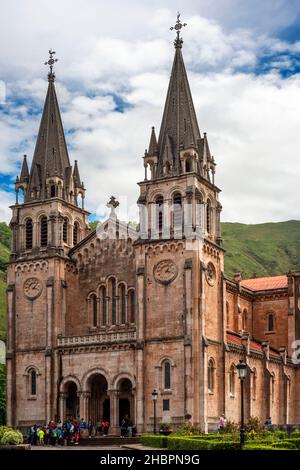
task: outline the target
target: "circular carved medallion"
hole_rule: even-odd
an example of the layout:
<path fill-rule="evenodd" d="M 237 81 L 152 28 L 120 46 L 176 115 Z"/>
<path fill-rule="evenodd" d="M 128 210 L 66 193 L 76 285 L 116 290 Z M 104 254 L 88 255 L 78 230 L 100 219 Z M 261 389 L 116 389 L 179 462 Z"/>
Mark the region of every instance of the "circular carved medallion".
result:
<path fill-rule="evenodd" d="M 213 263 L 209 262 L 207 266 L 206 273 L 206 278 L 208 283 L 212 286 L 214 285 L 216 278 L 216 271 L 214 266 Z"/>
<path fill-rule="evenodd" d="M 24 283 L 23 289 L 26 297 L 32 300 L 36 298 L 41 294 L 42 290 L 42 285 L 40 281 L 36 278 L 28 278 Z"/>
<path fill-rule="evenodd" d="M 176 278 L 178 271 L 176 264 L 171 260 L 170 259 L 166 259 L 159 262 L 154 268 L 154 277 L 156 281 L 162 284 L 168 284 L 170 283 Z"/>

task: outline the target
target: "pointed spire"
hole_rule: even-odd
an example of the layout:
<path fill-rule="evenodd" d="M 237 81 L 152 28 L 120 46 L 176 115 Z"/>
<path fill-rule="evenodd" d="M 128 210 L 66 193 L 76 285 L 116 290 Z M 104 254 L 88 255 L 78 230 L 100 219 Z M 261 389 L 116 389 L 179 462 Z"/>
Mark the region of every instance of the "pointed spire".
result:
<path fill-rule="evenodd" d="M 38 168 L 38 172 L 40 188 L 39 198 L 47 198 L 46 189 L 47 178 L 52 177 L 56 177 L 65 178 L 66 168 L 70 167 L 68 152 L 59 107 L 54 84 L 55 75 L 53 71 L 53 64 L 58 60 L 53 58 L 54 51 L 49 50 L 50 58 L 47 63 L 50 67 L 50 71 L 48 74 L 48 88 L 43 111 L 30 173 L 28 194 L 31 194 L 34 177 L 36 182 L 36 168 Z"/>
<path fill-rule="evenodd" d="M 80 188 L 78 187 L 82 187 L 82 183 L 80 177 L 78 165 L 78 163 L 76 159 L 75 161 L 73 173 L 73 178 L 75 187 Z"/>
<path fill-rule="evenodd" d="M 187 148 L 196 147 L 201 137 L 194 106 L 181 49 L 182 45 L 182 39 L 178 36 L 175 42 L 175 54 L 167 95 L 159 137 L 158 142 L 159 163 L 158 168 L 158 175 L 163 176 L 163 160 L 165 159 L 166 147 L 172 147 L 173 160 L 173 167 L 177 174 L 180 170 L 180 150 Z"/>
<path fill-rule="evenodd" d="M 28 156 L 24 155 L 23 160 L 21 172 L 20 177 L 20 182 L 27 182 L 29 177 L 29 173 L 27 161 L 27 157 Z"/>
<path fill-rule="evenodd" d="M 148 150 L 148 154 L 149 156 L 153 156 L 157 155 L 158 151 L 158 147 L 157 142 L 155 131 L 155 127 L 152 127 L 151 136 L 149 145 Z"/>

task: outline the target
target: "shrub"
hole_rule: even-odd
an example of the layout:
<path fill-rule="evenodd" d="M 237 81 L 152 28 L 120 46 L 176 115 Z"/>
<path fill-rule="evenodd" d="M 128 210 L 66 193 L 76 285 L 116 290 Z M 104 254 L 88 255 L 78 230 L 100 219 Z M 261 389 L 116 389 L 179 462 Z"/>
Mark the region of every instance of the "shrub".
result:
<path fill-rule="evenodd" d="M 177 435 L 187 435 L 185 436 L 194 435 L 201 435 L 201 430 L 197 427 L 194 426 L 190 424 L 185 424 L 178 428 L 178 429 L 176 432 Z"/>
<path fill-rule="evenodd" d="M 2 438 L 1 441 L 1 445 L 6 445 L 10 444 L 15 445 L 22 444 L 23 442 L 23 436 L 21 432 L 13 430 L 9 430 L 4 433 Z"/>
<path fill-rule="evenodd" d="M 9 431 L 13 430 L 12 429 L 6 426 L 0 426 L 0 443 L 1 441 L 1 440 L 5 432 Z"/>
<path fill-rule="evenodd" d="M 296 442 L 293 442 L 285 440 L 280 440 L 280 441 L 272 443 L 272 448 L 276 449 L 289 450 L 294 450 L 298 449 L 297 444 Z"/>
<path fill-rule="evenodd" d="M 233 433 L 238 433 L 240 428 L 238 424 L 232 421 L 227 421 L 224 430 L 225 433 L 230 433 L 235 434 Z"/>
<path fill-rule="evenodd" d="M 231 441 L 225 440 L 221 441 L 206 439 L 199 439 L 180 437 L 170 437 L 167 441 L 167 445 L 169 450 L 239 450 L 239 443 Z"/>
<path fill-rule="evenodd" d="M 281 430 L 277 430 L 273 432 L 273 434 L 275 438 L 280 440 L 285 439 L 287 439 L 288 436 L 286 431 Z"/>
<path fill-rule="evenodd" d="M 159 435 L 142 435 L 141 440 L 142 445 L 157 448 L 167 448 L 167 437 Z"/>
<path fill-rule="evenodd" d="M 255 450 L 259 451 L 274 450 L 285 450 L 283 449 L 278 449 L 274 448 L 271 444 L 255 443 L 248 443 L 244 448 L 244 450 Z"/>
<path fill-rule="evenodd" d="M 246 432 L 249 433 L 253 431 L 257 433 L 261 431 L 262 429 L 261 421 L 260 421 L 258 417 L 251 417 L 253 416 L 249 417 L 248 422 L 246 426 Z"/>
<path fill-rule="evenodd" d="M 300 431 L 298 430 L 294 430 L 291 435 L 292 438 L 300 438 Z"/>

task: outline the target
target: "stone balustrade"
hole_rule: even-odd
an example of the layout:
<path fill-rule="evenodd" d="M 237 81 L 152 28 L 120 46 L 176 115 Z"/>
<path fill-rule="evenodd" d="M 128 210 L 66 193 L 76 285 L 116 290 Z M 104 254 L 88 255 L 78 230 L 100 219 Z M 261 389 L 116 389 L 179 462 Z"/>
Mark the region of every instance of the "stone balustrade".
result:
<path fill-rule="evenodd" d="M 136 331 L 122 331 L 118 332 L 108 332 L 93 334 L 78 336 L 68 336 L 64 337 L 60 336 L 57 339 L 57 346 L 73 346 L 95 344 L 99 344 L 117 342 L 128 341 L 132 341 L 136 340 Z"/>

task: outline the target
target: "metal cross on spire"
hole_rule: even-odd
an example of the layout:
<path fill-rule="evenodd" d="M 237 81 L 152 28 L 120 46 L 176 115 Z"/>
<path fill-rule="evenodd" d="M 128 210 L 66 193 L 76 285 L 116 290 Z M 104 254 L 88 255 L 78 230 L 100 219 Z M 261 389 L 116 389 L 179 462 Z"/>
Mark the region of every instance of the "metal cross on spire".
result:
<path fill-rule="evenodd" d="M 53 55 L 57 53 L 51 49 L 49 49 L 49 56 L 50 56 L 48 60 L 43 64 L 48 65 L 49 65 L 50 69 L 49 73 L 48 74 L 48 80 L 50 81 L 54 81 L 55 77 L 53 70 L 54 63 L 58 61 L 58 59 L 54 59 L 53 56 Z"/>
<path fill-rule="evenodd" d="M 175 26 L 173 26 L 169 29 L 172 30 L 176 29 L 177 36 L 175 40 L 174 39 L 174 44 L 175 48 L 179 47 L 181 48 L 183 43 L 183 39 L 180 36 L 180 30 L 188 24 L 186 23 L 181 23 L 180 18 L 180 14 L 178 11 L 177 16 L 177 20 Z"/>

